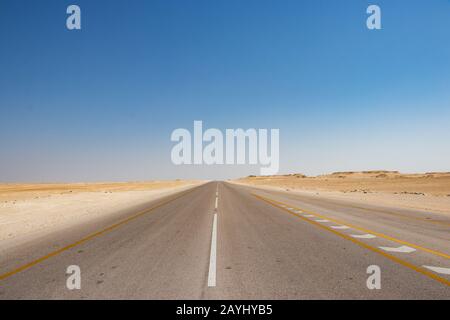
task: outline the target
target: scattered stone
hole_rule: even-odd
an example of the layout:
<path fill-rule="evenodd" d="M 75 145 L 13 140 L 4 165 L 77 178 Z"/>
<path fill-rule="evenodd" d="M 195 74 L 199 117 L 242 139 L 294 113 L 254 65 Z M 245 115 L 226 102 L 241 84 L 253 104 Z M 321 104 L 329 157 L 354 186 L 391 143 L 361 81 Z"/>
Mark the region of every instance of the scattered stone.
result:
<path fill-rule="evenodd" d="M 425 196 L 425 193 L 417 192 L 410 192 L 404 191 L 400 193 L 403 194 L 407 194 L 416 195 L 420 195 Z"/>

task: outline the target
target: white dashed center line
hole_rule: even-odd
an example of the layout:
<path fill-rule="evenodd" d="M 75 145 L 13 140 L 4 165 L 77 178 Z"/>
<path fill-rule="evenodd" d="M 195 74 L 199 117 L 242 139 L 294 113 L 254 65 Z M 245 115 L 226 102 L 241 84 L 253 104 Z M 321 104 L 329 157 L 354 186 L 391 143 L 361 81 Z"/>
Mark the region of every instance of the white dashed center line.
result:
<path fill-rule="evenodd" d="M 399 247 L 378 247 L 381 249 L 390 252 L 406 253 L 410 253 L 416 251 L 416 249 L 406 246 L 401 246 Z"/>
<path fill-rule="evenodd" d="M 450 268 L 435 267 L 431 266 L 424 266 L 426 265 L 422 266 L 437 273 L 441 274 L 450 275 Z"/>
<path fill-rule="evenodd" d="M 362 239 L 372 239 L 376 238 L 376 236 L 371 234 L 365 234 L 361 235 L 351 235 L 352 237 Z"/>
<path fill-rule="evenodd" d="M 208 279 L 208 287 L 215 287 L 216 285 L 216 258 L 217 236 L 217 213 L 214 214 L 212 233 L 211 245 L 210 256 L 209 270 Z"/>
<path fill-rule="evenodd" d="M 331 228 L 339 230 L 343 230 L 348 229 L 351 227 L 345 226 L 331 226 Z"/>

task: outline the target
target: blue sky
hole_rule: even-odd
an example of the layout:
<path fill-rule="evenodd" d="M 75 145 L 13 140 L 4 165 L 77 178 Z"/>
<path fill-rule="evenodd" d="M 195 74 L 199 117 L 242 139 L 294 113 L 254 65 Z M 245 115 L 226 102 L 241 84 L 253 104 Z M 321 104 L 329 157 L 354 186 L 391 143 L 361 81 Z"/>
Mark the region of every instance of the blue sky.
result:
<path fill-rule="evenodd" d="M 331 0 L 290 1 L 240 0 L 140 0 L 124 1 L 46 0 L 39 1 L 1 0 L 0 8 L 0 181 L 88 181 L 190 178 L 223 179 L 258 173 L 260 166 L 174 166 L 170 159 L 170 133 L 177 128 L 192 128 L 194 120 L 202 120 L 206 128 L 280 128 L 280 173 L 300 172 L 314 174 L 346 170 L 384 169 L 406 171 L 450 171 L 450 0 L 335 1 Z M 66 7 L 71 4 L 80 5 L 82 13 L 82 31 L 66 30 Z M 382 11 L 382 30 L 371 31 L 366 28 L 366 9 L 369 4 L 378 4 Z"/>

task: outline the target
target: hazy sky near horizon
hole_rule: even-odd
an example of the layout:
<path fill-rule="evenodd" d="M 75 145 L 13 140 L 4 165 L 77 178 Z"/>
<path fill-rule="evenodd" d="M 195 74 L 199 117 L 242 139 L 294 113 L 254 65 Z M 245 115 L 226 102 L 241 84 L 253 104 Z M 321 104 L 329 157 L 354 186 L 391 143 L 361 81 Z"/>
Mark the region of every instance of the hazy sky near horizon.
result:
<path fill-rule="evenodd" d="M 280 128 L 280 173 L 300 172 L 311 175 L 335 171 L 381 169 L 409 172 L 450 171 L 450 0 L 344 0 L 288 0 L 134 0 L 130 1 L 44 0 L 40 1 L 2 0 L 0 6 L 0 182 L 33 181 L 98 181 L 190 178 L 221 179 L 259 173 L 259 166 L 174 166 L 170 159 L 172 131 L 177 128 L 193 129 L 193 120 L 202 120 L 205 128 Z M 382 11 L 382 30 L 372 32 L 366 28 L 366 9 L 369 4 L 378 4 Z M 82 31 L 66 30 L 66 7 L 71 4 L 80 5 L 82 13 Z"/>

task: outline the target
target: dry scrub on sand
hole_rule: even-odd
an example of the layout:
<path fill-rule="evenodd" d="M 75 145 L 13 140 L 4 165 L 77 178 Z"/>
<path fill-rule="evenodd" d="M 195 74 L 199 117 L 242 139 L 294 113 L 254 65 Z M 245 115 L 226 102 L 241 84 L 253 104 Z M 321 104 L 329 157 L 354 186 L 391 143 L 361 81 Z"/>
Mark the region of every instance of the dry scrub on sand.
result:
<path fill-rule="evenodd" d="M 450 213 L 450 173 L 443 173 L 433 172 L 421 174 L 403 174 L 396 171 L 366 171 L 362 172 L 339 172 L 313 177 L 308 177 L 302 174 L 297 174 L 273 176 L 252 176 L 240 179 L 234 182 L 255 186 L 276 188 L 296 192 L 302 191 L 318 193 L 322 196 L 326 195 L 341 198 L 348 198 L 353 200 L 374 201 L 380 204 L 392 205 L 423 210 L 430 210 L 438 212 Z"/>

